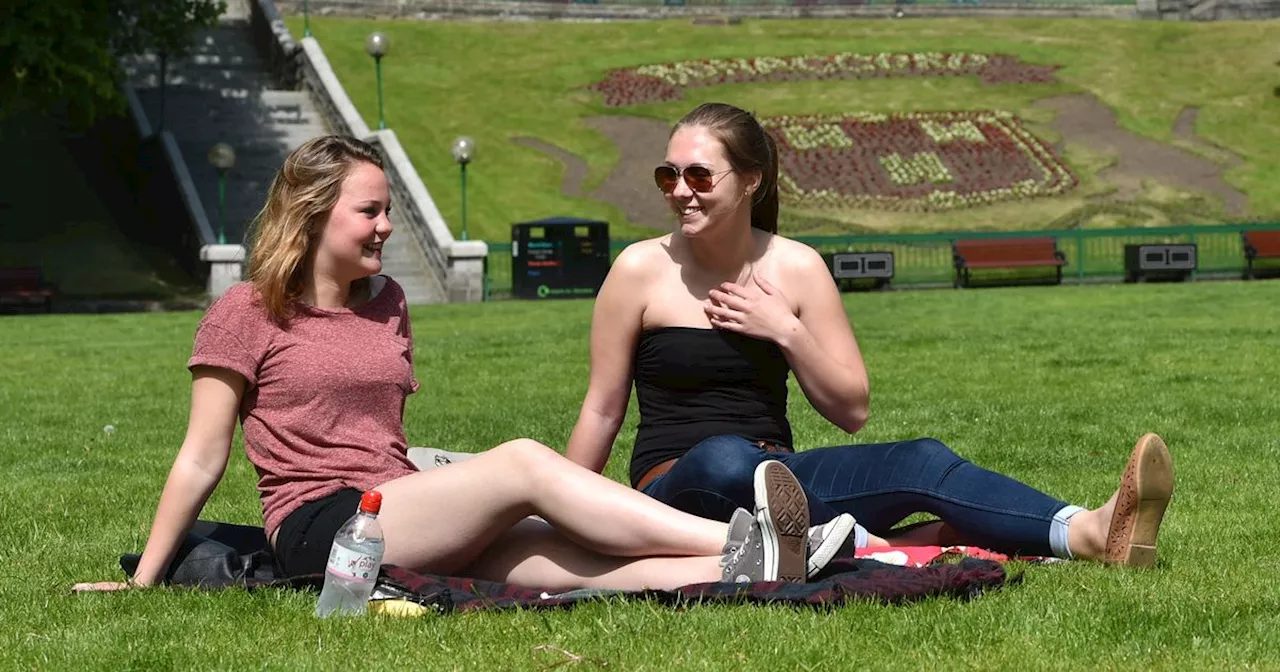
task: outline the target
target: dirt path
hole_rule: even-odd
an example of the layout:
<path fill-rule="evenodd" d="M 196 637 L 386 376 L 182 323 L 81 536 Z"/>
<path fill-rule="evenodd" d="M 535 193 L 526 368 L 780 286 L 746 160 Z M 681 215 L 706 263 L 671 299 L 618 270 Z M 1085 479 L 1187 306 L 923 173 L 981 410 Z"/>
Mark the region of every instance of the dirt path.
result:
<path fill-rule="evenodd" d="M 1240 158 L 1195 136 L 1194 126 L 1198 108 L 1186 108 L 1179 115 L 1172 130 L 1174 137 L 1213 156 L 1224 156 L 1228 165 L 1222 166 L 1193 152 L 1134 134 L 1118 126 L 1114 112 L 1091 95 L 1075 94 L 1036 101 L 1035 106 L 1053 109 L 1058 113 L 1053 125 L 1066 141 L 1081 144 L 1091 149 L 1117 155 L 1116 164 L 1100 172 L 1098 178 L 1118 186 L 1118 191 L 1112 200 L 1129 200 L 1140 194 L 1142 181 L 1148 179 L 1186 190 L 1211 194 L 1222 199 L 1226 214 L 1236 216 L 1246 215 L 1248 211 L 1247 197 L 1222 179 L 1222 170 L 1241 164 Z"/>
<path fill-rule="evenodd" d="M 1034 105 L 1057 111 L 1053 126 L 1067 142 L 1081 144 L 1093 150 L 1117 155 L 1117 162 L 1097 176 L 1119 188 L 1108 200 L 1127 201 L 1141 194 L 1143 180 L 1150 180 L 1188 191 L 1211 194 L 1221 199 L 1228 216 L 1242 216 L 1248 213 L 1247 197 L 1222 179 L 1222 171 L 1240 164 L 1241 158 L 1196 136 L 1194 129 L 1198 108 L 1185 108 L 1179 115 L 1172 130 L 1175 139 L 1221 159 L 1221 165 L 1190 151 L 1133 134 L 1117 125 L 1113 111 L 1089 94 L 1078 94 L 1039 100 Z M 605 134 L 619 149 L 620 159 L 602 183 L 588 194 L 581 190 L 587 174 L 586 162 L 563 149 L 532 137 L 515 138 L 513 142 L 545 152 L 561 161 L 566 167 L 561 189 L 567 196 L 592 198 L 614 204 L 624 211 L 631 222 L 661 230 L 669 228 L 670 214 L 652 183 L 651 169 L 662 162 L 670 125 L 659 120 L 624 116 L 590 117 L 584 122 Z"/>
<path fill-rule="evenodd" d="M 562 183 L 563 194 L 575 197 L 587 197 L 611 203 L 622 209 L 631 222 L 661 230 L 668 230 L 671 214 L 653 183 L 652 170 L 664 160 L 670 124 L 654 119 L 620 116 L 589 117 L 583 121 L 603 133 L 619 148 L 620 160 L 603 182 L 588 194 L 582 193 L 582 185 L 587 174 L 586 162 L 561 148 L 535 138 L 523 137 L 512 139 L 516 143 L 543 151 L 560 160 L 565 166 L 565 173 Z"/>

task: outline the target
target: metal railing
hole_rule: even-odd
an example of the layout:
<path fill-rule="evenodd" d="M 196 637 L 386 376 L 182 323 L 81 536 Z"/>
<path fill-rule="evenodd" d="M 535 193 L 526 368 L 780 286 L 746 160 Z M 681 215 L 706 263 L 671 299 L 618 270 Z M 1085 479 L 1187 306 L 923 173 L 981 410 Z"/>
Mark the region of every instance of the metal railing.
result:
<path fill-rule="evenodd" d="M 1063 270 L 1064 282 L 1120 280 L 1125 276 L 1125 245 L 1191 243 L 1197 246 L 1197 275 L 1243 274 L 1245 263 L 1241 233 L 1250 230 L 1280 229 L 1280 222 L 1270 223 L 1138 228 L 1010 231 L 828 236 L 797 236 L 793 238 L 809 245 L 821 253 L 886 251 L 894 253 L 893 287 L 950 286 L 955 276 L 951 244 L 961 239 L 1053 237 L 1067 259 Z M 486 270 L 486 298 L 505 298 L 511 294 L 511 243 L 490 242 Z M 610 242 L 611 258 L 615 256 L 635 240 L 614 240 Z"/>

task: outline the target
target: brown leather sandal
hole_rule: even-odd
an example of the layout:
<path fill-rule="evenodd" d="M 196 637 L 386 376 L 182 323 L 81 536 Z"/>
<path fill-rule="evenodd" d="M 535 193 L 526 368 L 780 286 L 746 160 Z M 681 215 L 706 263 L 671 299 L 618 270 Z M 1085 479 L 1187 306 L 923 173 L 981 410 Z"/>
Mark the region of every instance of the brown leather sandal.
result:
<path fill-rule="evenodd" d="M 1139 439 L 1130 457 L 1120 484 L 1120 489 L 1108 532 L 1104 560 L 1107 564 L 1121 564 L 1138 567 L 1149 567 L 1155 564 L 1158 531 L 1174 489 L 1174 475 L 1171 456 L 1166 445 L 1158 435 L 1149 433 Z"/>

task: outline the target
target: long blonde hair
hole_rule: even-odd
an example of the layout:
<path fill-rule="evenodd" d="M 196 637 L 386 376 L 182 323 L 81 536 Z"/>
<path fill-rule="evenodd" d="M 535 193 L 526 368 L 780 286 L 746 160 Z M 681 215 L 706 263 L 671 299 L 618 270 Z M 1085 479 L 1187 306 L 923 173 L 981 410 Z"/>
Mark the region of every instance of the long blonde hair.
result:
<path fill-rule="evenodd" d="M 255 287 L 267 312 L 277 321 L 286 322 L 293 314 L 293 304 L 300 299 L 304 286 L 312 245 L 340 196 L 342 183 L 356 165 L 366 162 L 383 169 L 383 162 L 376 150 L 366 142 L 348 136 L 327 135 L 311 139 L 290 153 L 273 180 L 264 206 L 255 219 L 252 228 L 252 250 L 249 257 L 248 276 Z"/>

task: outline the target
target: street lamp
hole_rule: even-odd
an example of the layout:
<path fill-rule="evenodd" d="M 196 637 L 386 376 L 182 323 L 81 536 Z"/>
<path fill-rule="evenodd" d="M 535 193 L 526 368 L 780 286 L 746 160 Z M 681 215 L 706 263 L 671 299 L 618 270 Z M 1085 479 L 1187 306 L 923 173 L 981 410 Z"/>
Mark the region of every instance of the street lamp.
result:
<path fill-rule="evenodd" d="M 308 0 L 303 0 L 302 5 L 304 20 L 304 28 L 303 37 L 311 37 L 312 35 L 309 25 L 309 15 Z"/>
<path fill-rule="evenodd" d="M 383 96 L 381 62 L 382 57 L 386 55 L 389 48 L 389 37 L 380 31 L 374 31 L 368 35 L 365 44 L 366 52 L 375 59 L 378 102 L 379 129 L 385 129 L 386 127 L 383 111 Z"/>
<path fill-rule="evenodd" d="M 219 210 L 218 235 L 218 244 L 225 244 L 225 211 L 226 191 L 225 187 L 227 171 L 234 166 L 236 158 L 234 149 L 228 144 L 224 142 L 219 142 L 212 146 L 208 153 L 208 160 L 218 173 L 218 206 Z"/>
<path fill-rule="evenodd" d="M 451 148 L 451 153 L 455 161 L 459 164 L 461 172 L 461 240 L 468 240 L 468 235 L 466 209 L 466 172 L 467 164 L 473 159 L 475 151 L 475 143 L 470 137 L 460 136 L 455 139 Z"/>

